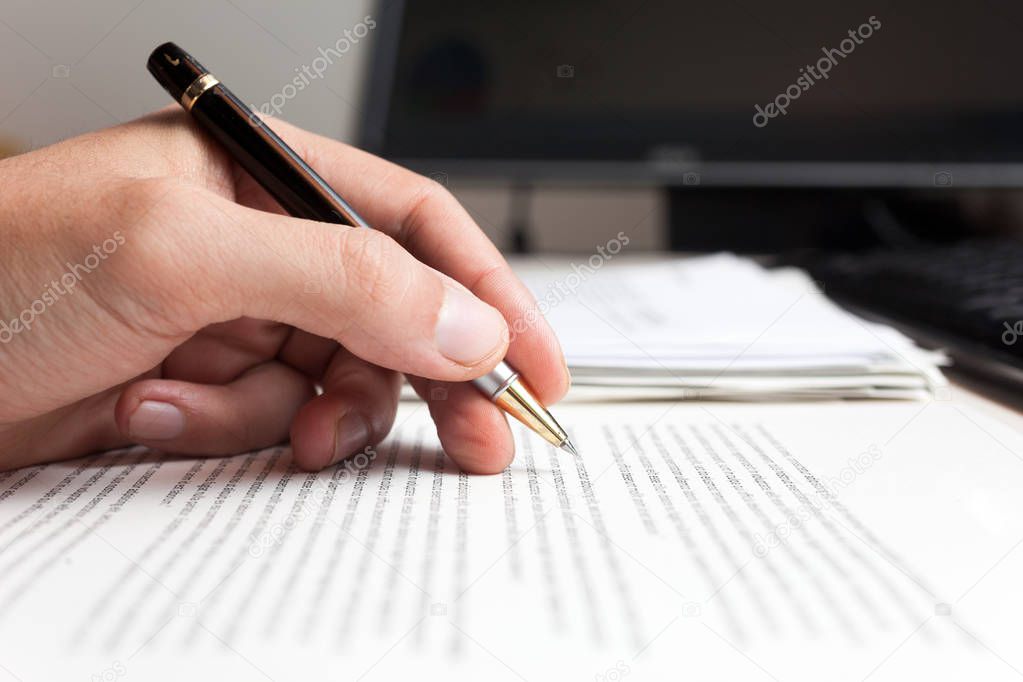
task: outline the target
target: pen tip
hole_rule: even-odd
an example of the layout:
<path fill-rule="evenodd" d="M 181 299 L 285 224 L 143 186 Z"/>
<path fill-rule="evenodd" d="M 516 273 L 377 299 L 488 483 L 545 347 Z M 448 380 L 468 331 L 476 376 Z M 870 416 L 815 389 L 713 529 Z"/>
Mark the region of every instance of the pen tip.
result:
<path fill-rule="evenodd" d="M 559 447 L 575 456 L 580 456 L 577 450 L 570 440 L 566 439 Z"/>

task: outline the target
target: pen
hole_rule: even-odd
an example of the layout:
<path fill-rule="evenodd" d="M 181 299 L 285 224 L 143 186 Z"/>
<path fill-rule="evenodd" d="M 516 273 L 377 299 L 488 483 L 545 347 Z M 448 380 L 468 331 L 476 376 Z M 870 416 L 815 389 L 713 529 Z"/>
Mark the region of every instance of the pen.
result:
<path fill-rule="evenodd" d="M 292 149 L 281 140 L 259 117 L 190 55 L 171 41 L 156 48 L 148 59 L 147 68 L 164 89 L 212 135 L 230 154 L 290 215 L 301 218 L 364 228 L 370 227 L 345 200 Z M 499 407 L 552 444 L 574 455 L 578 454 L 565 431 L 526 386 L 518 372 L 502 361 L 488 374 L 473 380 L 474 385 Z"/>

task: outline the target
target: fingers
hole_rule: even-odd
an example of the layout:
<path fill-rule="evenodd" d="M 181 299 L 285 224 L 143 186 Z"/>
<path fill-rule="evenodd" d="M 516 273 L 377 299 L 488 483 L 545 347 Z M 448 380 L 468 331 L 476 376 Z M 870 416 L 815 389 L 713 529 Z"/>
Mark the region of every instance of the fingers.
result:
<path fill-rule="evenodd" d="M 392 426 L 397 408 L 401 380 L 397 373 L 365 362 L 342 348 L 334 356 L 323 378 L 324 393 L 308 403 L 300 410 L 291 427 L 291 440 L 295 462 L 305 470 L 316 471 L 339 461 L 383 440 Z"/>
<path fill-rule="evenodd" d="M 277 357 L 280 361 L 297 369 L 317 381 L 323 376 L 330 362 L 338 348 L 338 344 L 333 340 L 313 335 L 300 329 L 290 328 L 291 332 L 288 338 L 278 352 Z"/>
<path fill-rule="evenodd" d="M 120 434 L 113 419 L 113 407 L 118 397 L 119 389 L 115 388 L 95 395 L 63 408 L 20 423 L 0 427 L 0 471 L 72 458 L 128 445 L 129 441 Z"/>
<path fill-rule="evenodd" d="M 250 368 L 275 358 L 317 381 L 323 374 L 338 345 L 335 341 L 312 335 L 284 324 L 248 318 L 240 318 L 224 323 L 211 325 L 201 330 L 172 352 L 162 364 L 163 378 L 200 383 L 222 384 L 231 381 Z"/>
<path fill-rule="evenodd" d="M 242 318 L 205 327 L 172 352 L 162 363 L 164 378 L 200 383 L 222 384 L 233 380 L 250 368 L 274 358 L 291 333 L 293 328 L 278 323 L 248 318 Z"/>
<path fill-rule="evenodd" d="M 227 385 L 206 385 L 174 380 L 150 379 L 131 384 L 124 389 L 114 409 L 114 417 L 118 430 L 128 441 L 175 453 L 203 455 L 226 455 L 272 446 L 286 439 L 292 420 L 301 406 L 314 396 L 314 388 L 309 379 L 298 371 L 280 363 L 272 362 L 255 367 Z"/>
<path fill-rule="evenodd" d="M 535 299 L 515 275 L 499 252 L 460 204 L 439 184 L 367 153 L 272 119 L 269 124 L 336 189 L 351 201 L 358 212 L 374 227 L 391 236 L 423 262 L 459 281 L 477 296 L 497 308 L 513 330 L 514 342 L 508 352 L 508 359 L 527 379 L 542 401 L 549 404 L 561 398 L 568 389 L 569 377 L 560 346 L 553 332 L 537 309 Z"/>
<path fill-rule="evenodd" d="M 471 384 L 447 384 L 415 377 L 409 377 L 410 382 L 416 391 L 427 403 L 444 451 L 466 472 L 481 474 L 492 474 L 502 472 L 510 463 L 514 455 L 514 443 L 511 432 L 504 414 Z"/>
<path fill-rule="evenodd" d="M 194 239 L 202 239 L 203 248 L 180 249 L 183 266 L 164 273 L 188 299 L 176 301 L 177 306 L 202 308 L 208 322 L 245 316 L 280 321 L 337 341 L 370 362 L 404 372 L 453 381 L 465 381 L 487 372 L 506 354 L 508 328 L 499 312 L 475 297 L 459 284 L 416 260 L 389 237 L 375 231 L 295 219 L 246 208 L 208 193 L 182 189 L 191 195 L 175 197 L 180 214 L 173 217 L 181 226 L 175 238 L 194 248 Z"/>

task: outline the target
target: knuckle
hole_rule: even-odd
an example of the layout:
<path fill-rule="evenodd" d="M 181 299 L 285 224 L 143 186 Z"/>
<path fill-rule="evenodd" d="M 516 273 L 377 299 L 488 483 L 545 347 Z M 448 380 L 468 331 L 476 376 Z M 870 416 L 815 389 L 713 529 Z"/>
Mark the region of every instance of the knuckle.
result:
<path fill-rule="evenodd" d="M 178 179 L 167 177 L 133 179 L 125 182 L 122 186 L 117 188 L 117 195 L 123 210 L 127 213 L 142 216 L 152 211 L 165 202 L 169 202 L 194 190 Z"/>
<path fill-rule="evenodd" d="M 445 202 L 454 200 L 453 196 L 444 185 L 435 179 L 427 176 L 421 176 L 419 193 L 426 198 L 435 202 Z"/>
<path fill-rule="evenodd" d="M 211 223 L 209 214 L 201 210 L 204 190 L 171 178 L 132 180 L 118 193 L 119 211 L 118 220 L 131 258 L 119 259 L 121 285 L 128 287 L 138 304 L 141 319 L 151 320 L 153 325 L 176 333 L 196 328 L 206 321 L 208 311 L 204 305 L 203 286 L 208 274 L 203 272 L 203 261 L 194 255 L 203 252 L 199 227 L 207 232 Z"/>
<path fill-rule="evenodd" d="M 418 231 L 426 222 L 430 215 L 442 214 L 455 209 L 459 204 L 452 193 L 443 185 L 434 179 L 424 176 L 418 176 L 412 197 L 401 226 L 400 239 L 404 244 L 410 244 Z"/>
<path fill-rule="evenodd" d="M 379 373 L 374 366 L 364 362 L 358 361 L 346 363 L 339 367 L 332 369 L 329 377 L 330 385 L 343 385 L 348 393 L 363 393 L 362 399 L 370 403 L 374 402 L 378 393 Z"/>
<path fill-rule="evenodd" d="M 401 266 L 401 248 L 386 234 L 370 230 L 353 229 L 342 232 L 341 258 L 344 265 L 345 290 L 355 295 L 347 297 L 351 305 L 361 306 L 366 304 L 381 305 L 389 304 L 404 297 L 409 287 L 409 272 Z"/>

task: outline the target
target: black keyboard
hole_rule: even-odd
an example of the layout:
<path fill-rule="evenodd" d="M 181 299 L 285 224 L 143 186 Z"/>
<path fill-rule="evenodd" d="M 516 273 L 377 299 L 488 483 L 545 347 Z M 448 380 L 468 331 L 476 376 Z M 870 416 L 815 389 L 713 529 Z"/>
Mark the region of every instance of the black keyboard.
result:
<path fill-rule="evenodd" d="M 807 268 L 822 285 L 829 296 L 905 325 L 908 331 L 935 345 L 945 346 L 962 365 L 986 360 L 1010 365 L 1023 371 L 1023 241 L 968 241 L 955 245 L 826 256 L 808 264 Z"/>

